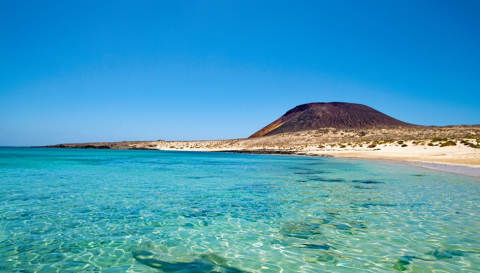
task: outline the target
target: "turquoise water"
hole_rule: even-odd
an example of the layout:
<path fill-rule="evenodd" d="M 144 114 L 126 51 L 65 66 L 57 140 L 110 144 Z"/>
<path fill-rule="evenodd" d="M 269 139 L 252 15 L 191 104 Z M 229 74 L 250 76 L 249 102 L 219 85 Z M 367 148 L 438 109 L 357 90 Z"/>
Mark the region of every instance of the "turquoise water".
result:
<path fill-rule="evenodd" d="M 0 148 L 0 272 L 398 272 L 480 272 L 480 179 L 398 164 L 344 159 L 210 153 L 147 151 L 76 150 L 19 148 Z"/>

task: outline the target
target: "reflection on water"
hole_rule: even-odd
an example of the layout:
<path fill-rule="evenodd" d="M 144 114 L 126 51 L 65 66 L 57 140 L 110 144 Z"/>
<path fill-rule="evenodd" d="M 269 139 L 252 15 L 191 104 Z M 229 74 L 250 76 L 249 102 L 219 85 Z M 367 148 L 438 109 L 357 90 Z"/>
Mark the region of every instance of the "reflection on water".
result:
<path fill-rule="evenodd" d="M 323 272 L 462 272 L 478 272 L 480 267 L 480 184 L 478 179 L 396 164 L 326 158 L 180 152 L 73 150 L 0 148 L 0 272 Z"/>

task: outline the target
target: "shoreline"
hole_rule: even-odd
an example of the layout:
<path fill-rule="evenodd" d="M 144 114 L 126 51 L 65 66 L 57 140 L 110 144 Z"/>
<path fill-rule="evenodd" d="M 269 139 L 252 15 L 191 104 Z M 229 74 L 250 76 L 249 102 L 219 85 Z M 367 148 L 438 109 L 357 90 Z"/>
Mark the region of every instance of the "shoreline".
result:
<path fill-rule="evenodd" d="M 480 168 L 478 167 L 473 167 L 462 165 L 447 164 L 443 164 L 428 162 L 424 162 L 418 161 L 420 162 L 413 162 L 410 164 L 417 166 L 430 169 L 453 173 L 466 175 L 475 177 L 480 178 Z"/>
<path fill-rule="evenodd" d="M 366 158 L 362 157 L 347 157 L 337 156 L 329 154 L 316 154 L 292 151 L 266 151 L 244 150 L 227 150 L 225 151 L 203 151 L 206 152 L 239 153 L 246 154 L 255 154 L 278 155 L 292 155 L 312 157 L 330 157 L 348 159 L 366 160 L 390 162 L 395 163 L 411 165 L 439 171 L 459 174 L 476 177 L 480 178 L 480 166 L 473 166 L 469 164 L 461 164 L 438 162 L 433 162 L 418 160 L 410 160 L 389 158 L 377 157 Z"/>
<path fill-rule="evenodd" d="M 296 155 L 380 160 L 402 162 L 448 172 L 459 173 L 480 177 L 480 125 L 476 126 L 455 126 L 410 128 L 372 129 L 347 129 L 325 128 L 314 130 L 293 132 L 252 138 L 220 140 L 190 141 L 167 141 L 163 140 L 149 141 L 134 141 L 79 143 L 69 143 L 46 146 L 52 148 L 73 148 L 96 149 L 186 151 L 223 152 L 257 154 L 273 154 Z"/>
<path fill-rule="evenodd" d="M 480 178 L 480 165 L 460 163 L 433 161 L 417 159 L 396 158 L 384 156 L 375 156 L 371 154 L 367 156 L 360 154 L 367 151 L 351 151 L 346 152 L 340 151 L 305 151 L 265 149 L 266 150 L 250 149 L 167 149 L 145 148 L 131 148 L 118 150 L 141 150 L 164 151 L 191 152 L 209 152 L 228 153 L 251 154 L 299 156 L 318 157 L 329 157 L 349 159 L 366 160 L 380 161 L 396 163 L 422 167 L 439 171 L 460 174 Z M 106 149 L 102 147 L 93 147 L 89 146 L 85 147 L 47 147 L 34 147 L 36 148 L 49 148 L 72 149 Z M 370 153 L 375 151 L 368 151 Z"/>

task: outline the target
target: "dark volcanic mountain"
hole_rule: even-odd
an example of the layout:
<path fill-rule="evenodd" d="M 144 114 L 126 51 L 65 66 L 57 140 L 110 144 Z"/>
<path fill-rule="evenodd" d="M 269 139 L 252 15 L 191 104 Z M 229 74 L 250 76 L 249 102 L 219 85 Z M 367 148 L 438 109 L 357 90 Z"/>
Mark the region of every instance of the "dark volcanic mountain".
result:
<path fill-rule="evenodd" d="M 365 105 L 359 104 L 335 102 L 329 103 L 310 103 L 297 106 L 287 112 L 281 117 L 265 127 L 250 136 L 250 138 L 264 136 L 273 135 L 283 133 L 307 130 L 313 130 L 321 128 L 355 129 L 368 128 L 386 128 L 409 127 L 415 127 L 418 125 L 409 124 L 393 118 Z"/>

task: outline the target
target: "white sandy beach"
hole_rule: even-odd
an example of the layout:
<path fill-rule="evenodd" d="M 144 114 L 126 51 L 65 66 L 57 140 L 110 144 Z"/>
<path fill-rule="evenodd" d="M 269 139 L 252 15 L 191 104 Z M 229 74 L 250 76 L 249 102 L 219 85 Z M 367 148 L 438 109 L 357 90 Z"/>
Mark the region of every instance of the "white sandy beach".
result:
<path fill-rule="evenodd" d="M 450 172 L 459 173 L 480 177 L 480 149 L 475 149 L 464 145 L 460 145 L 444 147 L 412 144 L 413 141 L 405 142 L 408 146 L 402 148 L 401 145 L 391 144 L 378 145 L 374 148 L 343 148 L 333 147 L 321 148 L 310 146 L 303 149 L 295 150 L 296 154 L 311 156 L 329 156 L 343 158 L 351 158 L 364 159 L 383 160 L 403 162 L 433 169 Z M 166 145 L 158 148 L 162 150 L 189 151 L 224 152 L 227 151 L 242 150 L 261 151 L 263 148 L 242 147 L 242 145 L 231 146 L 227 147 L 219 147 L 213 143 L 208 144 L 215 147 L 209 148 L 205 147 L 199 148 L 191 148 L 187 145 L 179 145 L 180 143 L 187 144 L 183 142 L 168 142 L 170 146 Z"/>

